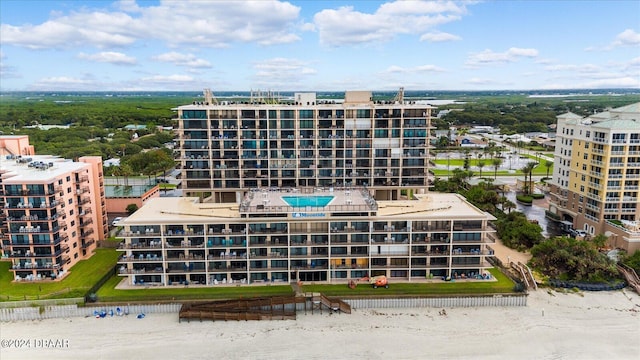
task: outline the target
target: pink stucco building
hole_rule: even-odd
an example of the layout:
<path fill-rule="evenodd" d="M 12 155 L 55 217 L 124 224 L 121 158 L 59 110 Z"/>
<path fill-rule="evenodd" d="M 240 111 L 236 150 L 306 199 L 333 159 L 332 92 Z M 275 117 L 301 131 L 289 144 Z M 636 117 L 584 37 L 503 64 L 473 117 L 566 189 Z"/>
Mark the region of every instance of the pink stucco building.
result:
<path fill-rule="evenodd" d="M 101 156 L 80 157 L 77 162 L 48 155 L 33 155 L 33 147 L 28 144 L 28 137 L 14 136 L 0 137 L 0 217 L 1 223 L 2 257 L 11 261 L 11 269 L 16 281 L 32 281 L 63 278 L 73 265 L 80 260 L 89 258 L 93 253 L 99 240 L 103 240 L 108 234 L 102 163 Z"/>

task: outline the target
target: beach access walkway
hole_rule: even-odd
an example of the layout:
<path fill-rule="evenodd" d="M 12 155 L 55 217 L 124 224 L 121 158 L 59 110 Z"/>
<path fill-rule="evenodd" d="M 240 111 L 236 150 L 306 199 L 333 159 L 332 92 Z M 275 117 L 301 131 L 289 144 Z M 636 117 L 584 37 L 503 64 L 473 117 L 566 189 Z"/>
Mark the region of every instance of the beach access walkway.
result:
<path fill-rule="evenodd" d="M 303 293 L 305 295 L 265 297 L 190 303 L 183 304 L 179 312 L 179 321 L 186 320 L 210 320 L 214 321 L 219 320 L 295 320 L 298 311 L 311 312 L 311 314 L 318 313 L 325 311 L 351 314 L 351 305 L 339 299 L 327 297 L 320 293 Z"/>

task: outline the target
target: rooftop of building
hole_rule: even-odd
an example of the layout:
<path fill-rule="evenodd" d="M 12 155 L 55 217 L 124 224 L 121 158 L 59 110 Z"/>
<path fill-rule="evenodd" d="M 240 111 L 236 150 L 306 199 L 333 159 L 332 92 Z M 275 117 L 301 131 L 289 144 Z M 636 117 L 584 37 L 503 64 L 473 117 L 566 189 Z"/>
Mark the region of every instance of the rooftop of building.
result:
<path fill-rule="evenodd" d="M 253 97 L 249 99 L 227 100 L 219 101 L 205 92 L 205 98 L 201 101 L 195 101 L 191 104 L 180 106 L 175 109 L 186 110 L 197 110 L 219 108 L 229 108 L 233 109 L 248 108 L 267 108 L 271 109 L 276 108 L 296 107 L 313 108 L 338 109 L 345 109 L 364 106 L 369 107 L 376 105 L 388 108 L 423 108 L 434 109 L 436 108 L 422 101 L 398 101 L 380 100 L 374 101 L 372 97 L 372 92 L 368 91 L 346 91 L 343 99 L 318 99 L 315 92 L 295 93 L 293 98 L 281 98 L 274 94 L 269 94 L 266 97 L 262 96 Z"/>
<path fill-rule="evenodd" d="M 601 121 L 593 124 L 594 127 L 621 130 L 635 130 L 640 131 L 640 117 L 638 120 L 632 119 L 614 119 Z"/>
<path fill-rule="evenodd" d="M 3 173 L 2 178 L 2 182 L 6 184 L 46 183 L 69 173 L 82 170 L 88 168 L 89 164 L 81 162 L 76 162 L 51 155 L 32 155 L 19 157 L 7 155 L 0 158 L 0 171 Z"/>
<path fill-rule="evenodd" d="M 149 199 L 146 204 L 125 220 L 122 224 L 137 225 L 145 225 L 159 223 L 201 223 L 239 221 L 248 221 L 240 216 L 240 205 L 233 203 L 201 203 L 197 197 L 185 197 L 179 198 L 167 197 Z M 444 193 L 415 194 L 416 200 L 402 200 L 376 201 L 378 217 L 405 219 L 453 220 L 457 219 L 472 220 L 496 220 L 493 216 L 480 210 L 466 201 L 463 197 L 457 194 Z M 349 196 L 342 190 L 334 190 L 336 205 L 341 203 L 346 205 L 349 197 L 355 202 L 365 202 L 367 198 L 358 191 L 353 191 Z M 278 196 L 274 191 L 269 197 L 285 196 L 296 193 L 280 192 Z M 254 200 L 262 201 L 262 191 L 259 198 L 254 196 Z M 251 221 L 259 221 L 261 218 L 252 218 Z M 327 190 L 324 195 L 330 195 Z"/>
<path fill-rule="evenodd" d="M 37 183 L 46 183 L 58 178 L 71 172 L 79 171 L 89 167 L 89 163 L 77 162 L 50 155 L 33 155 L 17 157 L 8 155 L 0 157 L 0 170 L 2 173 L 3 183 L 8 184 Z"/>
<path fill-rule="evenodd" d="M 640 103 L 635 103 L 629 105 L 612 109 L 602 112 L 593 114 L 587 117 L 582 117 L 570 112 L 560 115 L 556 118 L 566 121 L 564 122 L 571 125 L 588 125 L 611 129 L 634 130 L 640 129 Z"/>

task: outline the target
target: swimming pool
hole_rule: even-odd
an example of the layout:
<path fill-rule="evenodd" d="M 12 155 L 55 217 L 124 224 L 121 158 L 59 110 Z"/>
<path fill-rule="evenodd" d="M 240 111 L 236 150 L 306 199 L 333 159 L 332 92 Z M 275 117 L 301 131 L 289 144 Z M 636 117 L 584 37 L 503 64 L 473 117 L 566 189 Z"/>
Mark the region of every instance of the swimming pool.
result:
<path fill-rule="evenodd" d="M 289 206 L 296 207 L 305 207 L 309 206 L 316 207 L 325 207 L 333 200 L 334 196 L 282 196 L 282 198 Z"/>

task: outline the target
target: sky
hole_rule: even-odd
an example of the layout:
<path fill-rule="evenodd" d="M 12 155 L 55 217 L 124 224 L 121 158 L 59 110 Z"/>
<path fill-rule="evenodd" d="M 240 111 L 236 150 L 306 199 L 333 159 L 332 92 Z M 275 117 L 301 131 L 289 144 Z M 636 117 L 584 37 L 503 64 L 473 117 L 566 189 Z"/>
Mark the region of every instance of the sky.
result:
<path fill-rule="evenodd" d="M 552 0 L 510 1 L 370 1 L 360 0 L 338 1 L 224 1 L 184 0 L 159 1 L 133 0 L 107 1 L 1 0 L 0 5 L 0 91 L 200 91 L 205 87 L 217 91 L 295 91 L 396 90 L 402 86 L 407 90 L 522 90 L 640 88 L 640 0 L 607 1 Z"/>

